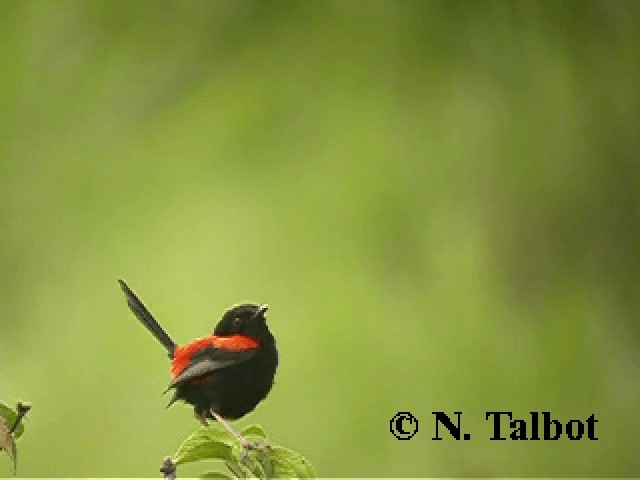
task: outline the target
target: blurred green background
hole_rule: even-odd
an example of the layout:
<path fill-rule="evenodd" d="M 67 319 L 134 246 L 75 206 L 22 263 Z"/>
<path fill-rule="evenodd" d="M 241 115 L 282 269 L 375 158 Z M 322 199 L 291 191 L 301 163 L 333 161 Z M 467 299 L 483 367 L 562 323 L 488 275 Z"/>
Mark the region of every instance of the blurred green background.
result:
<path fill-rule="evenodd" d="M 169 379 L 167 356 L 127 310 L 115 279 L 125 278 L 179 343 L 209 334 L 222 312 L 235 302 L 269 302 L 269 319 L 281 352 L 281 365 L 270 398 L 237 426 L 260 422 L 276 441 L 306 454 L 322 476 L 630 476 L 639 475 L 640 333 L 640 189 L 639 2 L 475 2 L 51 1 L 0 1 L 0 399 L 12 403 L 21 398 L 34 404 L 18 447 L 20 476 L 157 476 L 160 464 L 197 425 L 188 406 L 178 405 L 165 412 L 161 392 Z M 491 442 L 486 410 L 509 410 L 526 419 L 530 410 L 547 410 L 563 421 L 596 415 L 598 441 Z M 471 442 L 432 441 L 434 410 L 461 411 Z M 411 411 L 420 421 L 420 431 L 411 441 L 399 442 L 389 432 L 389 420 L 399 410 Z M 179 475 L 197 475 L 203 467 L 184 468 Z M 0 476 L 11 473 L 7 459 L 0 461 Z"/>

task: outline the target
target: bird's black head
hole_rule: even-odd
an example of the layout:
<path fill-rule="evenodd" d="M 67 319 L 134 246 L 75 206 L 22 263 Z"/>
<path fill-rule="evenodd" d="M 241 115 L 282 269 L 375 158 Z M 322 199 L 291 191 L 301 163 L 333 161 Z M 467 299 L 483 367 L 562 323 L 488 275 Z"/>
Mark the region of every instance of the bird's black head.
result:
<path fill-rule="evenodd" d="M 225 313 L 213 332 L 216 335 L 226 336 L 230 335 L 239 334 L 257 339 L 262 342 L 267 341 L 273 341 L 273 337 L 268 328 L 266 322 L 265 314 L 267 310 L 267 305 L 263 305 L 243 304 L 245 305 L 234 306 Z"/>

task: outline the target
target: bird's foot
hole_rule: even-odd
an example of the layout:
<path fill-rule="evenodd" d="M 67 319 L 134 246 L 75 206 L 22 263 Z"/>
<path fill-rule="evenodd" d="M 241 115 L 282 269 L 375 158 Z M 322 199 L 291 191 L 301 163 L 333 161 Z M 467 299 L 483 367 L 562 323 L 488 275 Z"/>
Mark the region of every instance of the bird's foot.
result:
<path fill-rule="evenodd" d="M 217 412 L 212 408 L 210 411 L 212 416 L 232 435 L 239 440 L 244 450 L 242 458 L 243 463 L 247 459 L 249 451 L 254 450 L 260 451 L 262 453 L 267 453 L 270 451 L 270 447 L 266 445 L 255 442 L 251 442 L 245 438 L 242 434 L 238 432 Z"/>
<path fill-rule="evenodd" d="M 269 453 L 271 449 L 269 445 L 251 441 L 247 440 L 243 435 L 239 437 L 244 451 L 241 460 L 242 463 L 245 463 L 248 457 L 250 451 L 253 450 L 258 451 L 264 454 Z"/>
<path fill-rule="evenodd" d="M 244 450 L 247 452 L 251 450 L 255 450 L 259 451 L 263 453 L 267 453 L 272 449 L 269 445 L 256 442 L 252 442 L 248 440 L 244 437 L 241 437 L 241 442 Z"/>

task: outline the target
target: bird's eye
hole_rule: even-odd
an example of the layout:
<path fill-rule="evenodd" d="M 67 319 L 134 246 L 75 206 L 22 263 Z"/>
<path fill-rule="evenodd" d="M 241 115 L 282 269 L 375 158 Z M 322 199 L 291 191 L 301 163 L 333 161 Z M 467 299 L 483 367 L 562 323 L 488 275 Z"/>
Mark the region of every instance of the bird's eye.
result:
<path fill-rule="evenodd" d="M 233 324 L 235 328 L 236 327 L 240 326 L 241 322 L 240 318 L 239 317 L 235 317 L 233 320 Z"/>

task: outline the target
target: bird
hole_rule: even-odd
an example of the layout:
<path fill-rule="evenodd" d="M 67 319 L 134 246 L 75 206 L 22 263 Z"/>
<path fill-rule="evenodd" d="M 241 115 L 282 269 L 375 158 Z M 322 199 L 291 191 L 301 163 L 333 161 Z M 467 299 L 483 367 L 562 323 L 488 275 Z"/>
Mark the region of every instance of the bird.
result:
<path fill-rule="evenodd" d="M 180 400 L 193 406 L 196 418 L 206 427 L 208 419 L 217 421 L 241 442 L 246 449 L 260 447 L 249 442 L 229 424 L 228 420 L 237 420 L 253 410 L 271 392 L 278 363 L 278 353 L 275 339 L 266 322 L 267 305 L 242 304 L 231 307 L 224 313 L 211 334 L 181 346 L 177 345 L 161 326 L 137 296 L 121 278 L 117 280 L 125 295 L 127 304 L 132 312 L 166 350 L 171 361 L 171 380 L 164 393 L 173 390 L 173 395 L 167 407 Z"/>

